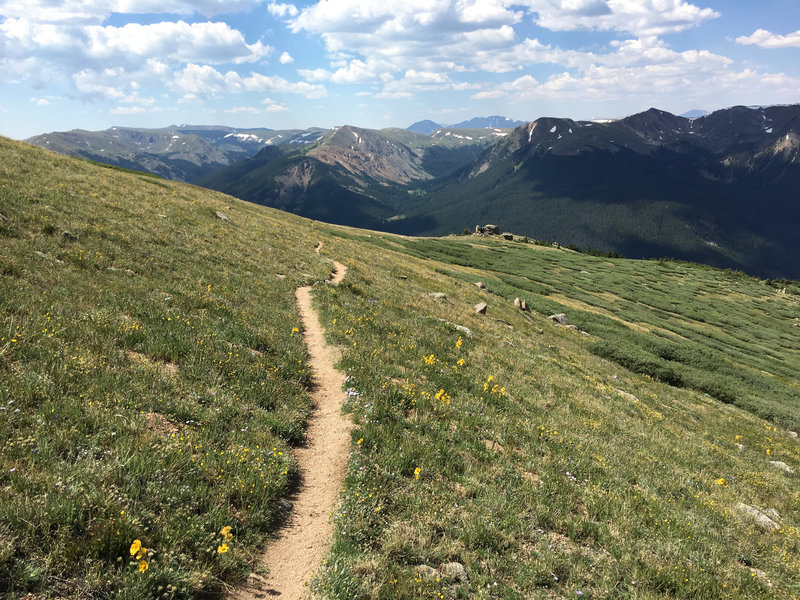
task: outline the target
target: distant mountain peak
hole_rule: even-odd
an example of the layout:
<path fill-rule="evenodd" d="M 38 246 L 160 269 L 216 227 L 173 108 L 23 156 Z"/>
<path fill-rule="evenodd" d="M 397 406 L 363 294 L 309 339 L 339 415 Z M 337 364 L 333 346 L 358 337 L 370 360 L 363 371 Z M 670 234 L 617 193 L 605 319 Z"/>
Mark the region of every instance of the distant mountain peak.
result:
<path fill-rule="evenodd" d="M 681 114 L 682 117 L 691 119 L 698 118 L 711 114 L 708 111 L 700 109 L 693 109 Z"/>
<path fill-rule="evenodd" d="M 466 121 L 448 126 L 454 128 L 473 129 L 486 128 L 514 128 L 524 124 L 525 122 L 511 119 L 503 116 L 494 115 L 486 117 L 475 117 Z"/>
<path fill-rule="evenodd" d="M 499 129 L 512 129 L 526 123 L 523 121 L 513 120 L 507 117 L 496 115 L 485 117 L 476 117 L 454 124 L 448 125 L 444 125 L 428 120 L 419 121 L 406 128 L 410 131 L 426 135 L 430 135 L 440 129 L 484 129 L 488 128 Z"/>
<path fill-rule="evenodd" d="M 442 125 L 430 120 L 423 120 L 414 123 L 405 129 L 409 131 L 426 135 L 429 135 L 438 129 L 442 128 Z"/>

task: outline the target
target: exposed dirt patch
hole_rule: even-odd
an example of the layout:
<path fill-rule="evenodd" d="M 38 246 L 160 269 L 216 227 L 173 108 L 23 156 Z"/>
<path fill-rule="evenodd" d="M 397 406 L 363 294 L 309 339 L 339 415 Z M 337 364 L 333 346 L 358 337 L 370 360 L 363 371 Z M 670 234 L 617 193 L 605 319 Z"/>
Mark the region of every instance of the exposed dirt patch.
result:
<path fill-rule="evenodd" d="M 500 453 L 504 451 L 504 447 L 500 444 L 492 440 L 487 439 L 483 441 L 485 446 L 488 451 L 495 453 Z"/>
<path fill-rule="evenodd" d="M 179 428 L 160 413 L 149 412 L 144 415 L 146 421 L 149 429 L 160 437 L 168 437 L 178 432 Z"/>
<path fill-rule="evenodd" d="M 179 368 L 177 364 L 169 362 L 164 362 L 153 360 L 145 355 L 134 351 L 129 351 L 126 353 L 129 360 L 133 363 L 154 368 L 166 375 L 172 377 L 178 376 Z"/>

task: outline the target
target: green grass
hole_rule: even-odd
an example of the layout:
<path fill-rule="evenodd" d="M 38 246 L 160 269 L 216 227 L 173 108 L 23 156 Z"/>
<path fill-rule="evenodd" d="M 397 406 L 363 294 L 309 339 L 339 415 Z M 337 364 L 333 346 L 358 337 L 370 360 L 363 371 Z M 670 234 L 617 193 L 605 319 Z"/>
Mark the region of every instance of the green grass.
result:
<path fill-rule="evenodd" d="M 770 459 L 798 465 L 799 445 L 783 428 L 701 393 L 660 383 L 598 356 L 594 346 L 604 340 L 614 348 L 635 333 L 658 344 L 662 337 L 642 333 L 652 319 L 704 343 L 678 344 L 678 335 L 660 331 L 683 354 L 672 358 L 698 367 L 720 358 L 712 343 L 718 337 L 733 348 L 749 335 L 784 340 L 784 369 L 791 370 L 798 354 L 776 318 L 756 317 L 758 307 L 789 317 L 795 302 L 752 280 L 730 280 L 730 274 L 694 266 L 603 259 L 528 245 L 468 239 L 425 240 L 345 234 L 327 249 L 349 266 L 347 285 L 318 292 L 332 340 L 347 349 L 342 360 L 352 389 L 348 408 L 358 425 L 353 438 L 363 440 L 355 449 L 336 522 L 336 539 L 317 587 L 330 598 L 570 598 L 794 598 L 800 591 L 796 575 L 800 563 L 796 479 L 771 466 Z M 593 333 L 589 338 L 548 322 L 541 313 L 527 319 L 511 302 L 516 294 L 548 314 L 559 309 Z M 782 526 L 777 532 L 763 533 L 737 513 L 738 502 L 779 511 Z M 468 583 L 444 576 L 428 581 L 417 574 L 420 564 L 438 568 L 452 561 L 465 565 Z M 642 288 L 670 290 L 691 284 L 690 292 L 662 295 L 646 289 L 625 302 L 601 297 L 609 289 L 623 296 Z M 776 380 L 788 400 L 796 393 L 796 374 Z M 630 319 L 630 325 L 592 312 L 588 301 Z M 727 303 L 753 314 L 739 319 L 718 295 L 728 286 Z M 490 304 L 487 316 L 478 316 L 470 308 L 482 299 Z M 475 335 L 470 339 L 452 325 L 467 326 Z M 796 406 L 786 401 L 787 418 L 795 418 Z M 587 305 L 578 312 L 572 304 L 579 295 Z M 448 296 L 443 302 L 427 295 L 440 290 Z M 777 398 L 764 408 L 780 414 Z M 472 284 L 478 280 L 488 285 L 483 292 Z M 760 367 L 769 358 L 752 357 Z M 450 401 L 435 398 L 442 389 Z M 716 337 L 700 335 L 708 327 Z"/>
<path fill-rule="evenodd" d="M 483 274 L 441 271 L 469 282 L 491 275 L 488 289 L 510 303 L 516 296 L 526 300 L 533 310 L 545 315 L 566 311 L 571 322 L 595 337 L 589 349 L 630 369 L 674 385 L 695 389 L 793 429 L 800 428 L 800 392 L 795 379 L 800 367 L 800 343 L 797 336 L 798 312 L 796 296 L 780 294 L 773 286 L 735 271 L 721 271 L 695 264 L 665 261 L 636 261 L 597 258 L 563 250 L 542 251 L 520 243 L 501 243 L 495 240 L 447 239 L 399 240 L 409 255 L 480 269 Z"/>
<path fill-rule="evenodd" d="M 323 225 L 185 185 L 102 168 L 0 138 L 0 409 L 0 588 L 9 599 L 27 595 L 80 598 L 218 597 L 256 566 L 260 549 L 285 517 L 280 501 L 295 485 L 292 447 L 303 441 L 310 377 L 293 298 L 295 286 L 328 278 L 328 256 L 348 265 L 348 276 L 340 286 L 317 286 L 314 293 L 331 341 L 340 346 L 348 390 L 346 408 L 356 425 L 345 485 L 335 515 L 334 543 L 313 586 L 326 598 L 796 598 L 800 593 L 800 484 L 769 461 L 778 460 L 800 469 L 800 446 L 787 430 L 798 424 L 798 312 L 794 282 L 781 282 L 790 294 L 743 275 L 684 263 L 609 259 L 522 243 L 476 238 L 412 239 Z M 779 530 L 763 532 L 737 512 L 737 503 L 778 511 Z M 560 311 L 589 336 L 550 323 L 545 316 Z M 129 549 L 137 538 L 148 550 L 144 574 Z M 463 564 L 466 581 L 444 574 L 444 564 Z M 534 309 L 525 315 L 511 304 L 517 296 Z M 422 564 L 440 570 L 437 578 L 422 577 Z M 483 317 L 471 309 L 481 300 L 490 306 Z M 313 253 L 317 241 L 324 242 L 322 259 Z M 232 540 L 219 532 L 231 525 Z"/>
<path fill-rule="evenodd" d="M 292 292 L 297 285 L 326 278 L 331 269 L 314 255 L 310 224 L 191 187 L 94 167 L 84 162 L 54 156 L 3 140 L 0 202 L 2 281 L 0 288 L 0 550 L 0 588 L 12 594 L 47 590 L 74 597 L 154 597 L 159 588 L 177 598 L 214 590 L 242 575 L 264 537 L 282 517 L 277 500 L 288 492 L 295 469 L 289 448 L 301 440 L 310 405 L 306 389 L 310 376 L 301 339 L 291 329 L 299 324 Z M 141 576 L 128 551 L 135 538 L 153 551 L 146 576 Z M 233 526 L 232 552 L 218 554 L 220 528 Z M 218 219 L 216 210 L 229 215 L 230 224 Z"/>

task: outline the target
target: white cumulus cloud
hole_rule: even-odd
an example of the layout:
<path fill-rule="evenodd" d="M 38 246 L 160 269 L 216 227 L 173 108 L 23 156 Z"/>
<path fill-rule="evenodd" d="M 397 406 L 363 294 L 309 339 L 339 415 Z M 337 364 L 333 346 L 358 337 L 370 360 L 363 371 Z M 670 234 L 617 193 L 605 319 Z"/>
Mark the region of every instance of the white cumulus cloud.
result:
<path fill-rule="evenodd" d="M 626 31 L 638 35 L 659 35 L 678 32 L 700 25 L 705 20 L 718 18 L 721 14 L 710 8 L 701 8 L 694 4 L 679 0 L 520 0 L 519 4 L 524 4 L 532 11 L 536 13 L 535 21 L 539 26 L 556 31 L 589 30 L 607 30 Z"/>
<path fill-rule="evenodd" d="M 741 36 L 736 38 L 737 43 L 745 45 L 756 45 L 762 48 L 777 48 L 800 47 L 800 30 L 785 35 L 775 34 L 763 29 L 757 29 L 751 36 Z"/>
<path fill-rule="evenodd" d="M 268 11 L 276 18 L 294 17 L 298 15 L 299 12 L 295 5 L 291 4 L 270 2 L 267 6 Z"/>
<path fill-rule="evenodd" d="M 171 84 L 173 88 L 184 93 L 194 94 L 198 96 L 219 96 L 229 93 L 258 92 L 269 92 L 297 94 L 313 100 L 327 96 L 327 91 L 324 86 L 305 82 L 291 82 L 281 77 L 253 72 L 248 76 L 244 76 L 234 71 L 223 73 L 208 65 L 190 64 L 177 74 Z"/>
<path fill-rule="evenodd" d="M 482 48 L 508 44 L 514 36 L 512 25 L 519 23 L 523 12 L 509 9 L 505 0 L 380 0 L 322 0 L 304 9 L 289 23 L 294 32 L 304 31 L 320 35 L 332 57 L 357 58 L 365 63 L 383 61 L 392 71 L 403 72 L 410 68 L 429 70 L 465 69 L 472 66 L 470 56 Z"/>
<path fill-rule="evenodd" d="M 284 51 L 281 55 L 278 61 L 282 64 L 290 64 L 294 62 L 294 58 L 287 52 Z"/>
<path fill-rule="evenodd" d="M 154 57 L 171 62 L 180 63 L 200 61 L 212 64 L 252 62 L 264 58 L 272 49 L 259 42 L 247 44 L 242 33 L 221 22 L 210 22 L 191 24 L 181 21 L 143 25 L 131 23 L 121 27 L 88 26 L 83 31 L 87 39 L 85 53 L 95 59 L 126 61 Z"/>
<path fill-rule="evenodd" d="M 758 94 L 769 93 L 771 97 L 788 99 L 800 89 L 800 78 L 790 77 L 782 73 L 763 74 L 749 69 L 738 71 L 726 68 L 728 59 L 689 55 L 677 53 L 676 60 L 652 64 L 593 64 L 576 74 L 568 72 L 553 75 L 542 83 L 528 74 L 481 91 L 471 97 L 477 100 L 504 99 L 522 102 L 541 100 L 559 100 L 568 101 L 575 98 L 590 98 L 597 102 L 617 101 L 621 98 L 631 101 L 638 97 L 643 105 L 657 106 L 673 103 L 677 100 L 711 104 L 720 104 L 722 98 L 740 99 L 745 98 L 756 98 Z"/>

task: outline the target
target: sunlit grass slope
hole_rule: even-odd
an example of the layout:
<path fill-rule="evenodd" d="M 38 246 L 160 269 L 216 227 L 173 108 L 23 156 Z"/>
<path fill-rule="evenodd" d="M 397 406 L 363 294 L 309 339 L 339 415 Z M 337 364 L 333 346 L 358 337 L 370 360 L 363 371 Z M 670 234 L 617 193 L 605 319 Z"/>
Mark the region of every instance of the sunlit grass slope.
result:
<path fill-rule="evenodd" d="M 346 409 L 356 422 L 348 477 L 336 512 L 334 544 L 314 588 L 327 598 L 794 598 L 800 595 L 800 484 L 780 464 L 800 469 L 800 447 L 789 431 L 798 425 L 798 289 L 789 284 L 785 295 L 757 280 L 693 265 L 604 259 L 528 244 L 474 238 L 412 239 L 321 225 L 193 187 L 95 166 L 0 139 L 0 546 L 0 590 L 10 594 L 92 598 L 207 597 L 240 580 L 279 521 L 294 471 L 290 448 L 302 440 L 310 380 L 293 300 L 295 286 L 325 279 L 332 268 L 313 253 L 319 240 L 324 254 L 349 266 L 344 284 L 314 288 L 330 340 L 342 346 L 341 368 L 349 374 Z M 588 335 L 556 326 L 544 317 L 559 311 Z M 743 504 L 767 514 L 775 525 L 758 526 Z M 513 307 L 515 296 L 529 302 L 530 315 Z M 490 305 L 484 316 L 471 309 L 480 300 Z"/>
<path fill-rule="evenodd" d="M 316 257 L 309 222 L 199 189 L 138 174 L 122 172 L 51 154 L 3 139 L 0 144 L 0 449 L 0 590 L 7 592 L 48 591 L 57 596 L 109 597 L 124 589 L 123 597 L 187 596 L 219 588 L 219 580 L 233 580 L 280 517 L 280 504 L 295 468 L 288 446 L 302 439 L 309 403 L 306 389 L 309 374 L 294 304 L 294 287 L 328 277 L 331 267 Z M 131 544 L 138 539 L 147 551 L 130 553 Z M 218 532 L 231 525 L 233 538 Z"/>
<path fill-rule="evenodd" d="M 786 296 L 756 280 L 695 265 L 603 259 L 531 244 L 467 238 L 424 240 L 352 234 L 327 247 L 351 267 L 344 285 L 319 291 L 331 338 L 346 349 L 342 364 L 350 373 L 348 405 L 358 423 L 356 447 L 336 523 L 336 540 L 317 589 L 334 598 L 796 598 L 800 593 L 800 484 L 776 462 L 800 468 L 800 447 L 785 425 L 798 423 L 798 288 Z M 711 396 L 717 385 L 730 393 L 729 402 L 776 417 L 768 422 Z M 746 516 L 746 505 L 773 515 L 775 524 L 765 531 Z M 545 316 L 560 311 L 589 335 L 553 325 Z M 534 308 L 530 316 L 513 307 L 517 296 Z M 655 380 L 664 375 L 671 368 L 677 388 Z M 472 311 L 480 300 L 489 303 L 485 316 Z M 451 564 L 463 564 L 468 581 Z"/>

